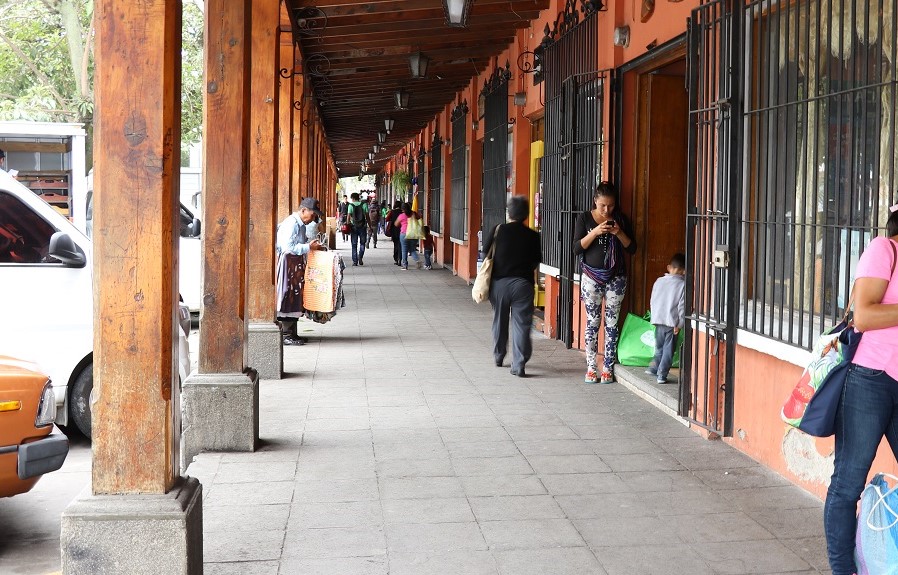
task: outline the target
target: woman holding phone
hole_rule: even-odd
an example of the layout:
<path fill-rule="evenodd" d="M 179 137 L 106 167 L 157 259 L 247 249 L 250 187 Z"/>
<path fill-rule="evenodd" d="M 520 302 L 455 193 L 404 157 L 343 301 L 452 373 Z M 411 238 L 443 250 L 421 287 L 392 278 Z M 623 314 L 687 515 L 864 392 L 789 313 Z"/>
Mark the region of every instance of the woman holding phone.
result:
<path fill-rule="evenodd" d="M 587 360 L 586 383 L 611 383 L 615 381 L 613 370 L 619 333 L 618 326 L 620 307 L 626 292 L 627 280 L 624 252 L 634 254 L 637 248 L 629 221 L 617 208 L 617 194 L 612 183 L 602 182 L 597 186 L 593 196 L 594 208 L 579 215 L 575 223 L 573 248 L 574 253 L 581 256 L 581 299 L 585 305 L 587 318 L 584 336 Z M 602 318 L 603 302 L 605 332 L 603 365 L 599 373 L 597 362 L 597 350 L 598 332 Z"/>

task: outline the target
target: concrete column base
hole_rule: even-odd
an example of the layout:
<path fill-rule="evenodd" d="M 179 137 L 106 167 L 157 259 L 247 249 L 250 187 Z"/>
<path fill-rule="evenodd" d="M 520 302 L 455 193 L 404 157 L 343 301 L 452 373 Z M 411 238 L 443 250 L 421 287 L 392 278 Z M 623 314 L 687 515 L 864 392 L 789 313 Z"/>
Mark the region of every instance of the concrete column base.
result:
<path fill-rule="evenodd" d="M 283 350 L 282 337 L 279 326 L 275 323 L 250 323 L 248 327 L 248 364 L 254 368 L 262 379 L 281 379 L 283 375 Z"/>
<path fill-rule="evenodd" d="M 256 451 L 259 435 L 259 378 L 255 370 L 249 369 L 247 373 L 209 374 L 191 373 L 182 387 L 182 469 L 186 469 L 198 453 L 213 451 Z"/>
<path fill-rule="evenodd" d="M 95 575 L 101 573 L 127 573 L 131 575 L 201 575 L 203 571 L 203 543 L 202 488 L 197 478 L 181 477 L 171 491 L 163 495 L 95 495 L 88 493 L 75 499 L 62 514 L 60 543 L 63 575 Z"/>

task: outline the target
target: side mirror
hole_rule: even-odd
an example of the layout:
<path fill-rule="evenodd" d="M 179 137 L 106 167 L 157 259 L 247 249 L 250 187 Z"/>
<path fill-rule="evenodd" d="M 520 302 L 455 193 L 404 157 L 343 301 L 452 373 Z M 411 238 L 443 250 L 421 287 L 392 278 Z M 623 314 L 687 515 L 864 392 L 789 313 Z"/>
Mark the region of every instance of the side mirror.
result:
<path fill-rule="evenodd" d="M 197 218 L 194 218 L 191 224 L 190 229 L 190 236 L 196 238 L 200 237 L 201 233 L 201 220 Z"/>
<path fill-rule="evenodd" d="M 84 252 L 77 246 L 69 235 L 63 232 L 55 232 L 51 237 L 49 245 L 49 255 L 57 259 L 67 266 L 80 268 L 86 266 L 86 258 Z"/>

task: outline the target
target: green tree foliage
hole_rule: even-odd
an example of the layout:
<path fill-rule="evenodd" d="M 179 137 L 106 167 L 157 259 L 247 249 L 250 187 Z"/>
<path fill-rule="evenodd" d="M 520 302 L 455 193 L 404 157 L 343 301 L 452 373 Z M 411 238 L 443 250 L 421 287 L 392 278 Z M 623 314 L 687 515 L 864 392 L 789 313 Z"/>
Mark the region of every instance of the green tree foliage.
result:
<path fill-rule="evenodd" d="M 88 164 L 92 164 L 90 157 L 90 137 L 93 121 L 93 0 L 0 0 L 0 120 L 22 120 L 84 123 L 88 134 Z M 203 42 L 203 15 L 200 2 L 185 2 L 183 7 L 182 74 L 182 140 L 185 146 L 200 139 L 202 126 Z"/>

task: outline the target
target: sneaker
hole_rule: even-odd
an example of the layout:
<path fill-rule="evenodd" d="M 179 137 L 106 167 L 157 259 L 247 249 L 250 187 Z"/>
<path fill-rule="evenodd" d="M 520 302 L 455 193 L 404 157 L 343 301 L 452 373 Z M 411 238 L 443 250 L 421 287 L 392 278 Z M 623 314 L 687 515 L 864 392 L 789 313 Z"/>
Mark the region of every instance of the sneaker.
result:
<path fill-rule="evenodd" d="M 432 270 L 432 266 L 424 266 L 424 269 L 427 270 Z"/>
<path fill-rule="evenodd" d="M 665 377 L 658 376 L 656 382 L 659 384 L 666 384 L 667 382 L 667 378 Z"/>
<path fill-rule="evenodd" d="M 355 267 L 359 264 L 357 262 L 353 262 L 352 265 L 354 267 Z"/>
<path fill-rule="evenodd" d="M 360 267 L 361 266 L 365 265 L 363 263 L 363 261 L 360 257 L 358 264 L 359 262 Z"/>
<path fill-rule="evenodd" d="M 408 271 L 408 267 L 406 266 L 401 266 L 401 270 L 404 271 Z"/>
<path fill-rule="evenodd" d="M 614 377 L 613 372 L 603 369 L 600 379 L 600 383 L 605 384 L 609 384 L 615 382 L 615 378 Z"/>
<path fill-rule="evenodd" d="M 587 370 L 584 380 L 586 384 L 593 384 L 598 383 L 598 377 L 597 373 L 593 370 Z"/>
<path fill-rule="evenodd" d="M 305 345 L 306 342 L 304 338 L 302 338 L 291 336 L 284 336 L 283 339 L 283 344 L 290 346 L 298 346 Z"/>
<path fill-rule="evenodd" d="M 657 376 L 657 371 L 651 369 L 651 368 L 644 370 L 644 373 L 650 375 Z"/>

